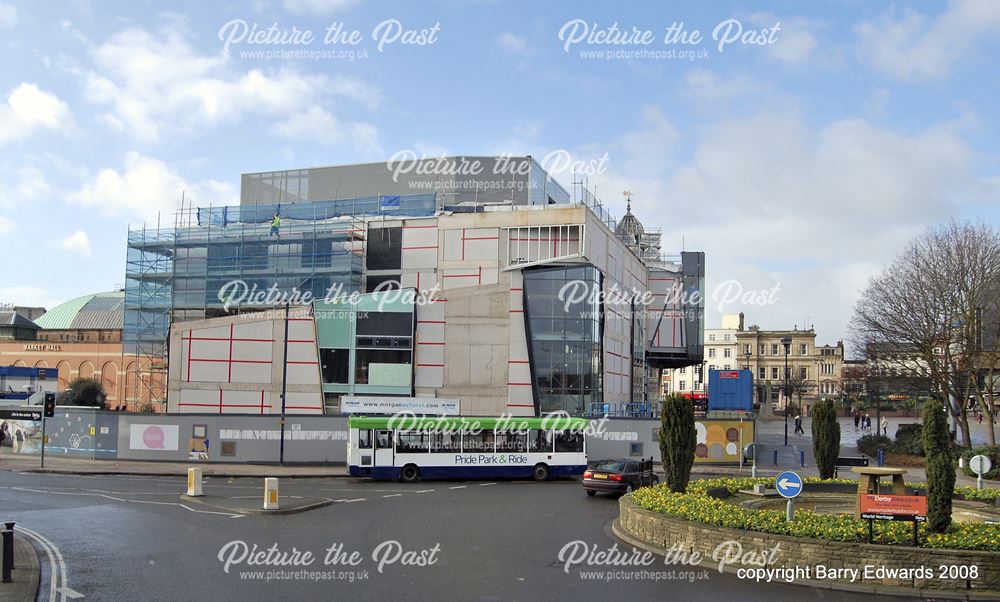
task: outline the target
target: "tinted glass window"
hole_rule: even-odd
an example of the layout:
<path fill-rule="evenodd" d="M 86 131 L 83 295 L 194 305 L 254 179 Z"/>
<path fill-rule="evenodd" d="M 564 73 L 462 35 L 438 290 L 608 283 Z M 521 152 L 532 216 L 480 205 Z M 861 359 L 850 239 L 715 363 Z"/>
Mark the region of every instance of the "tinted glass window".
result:
<path fill-rule="evenodd" d="M 356 357 L 355 384 L 369 384 L 370 370 L 370 364 L 410 364 L 411 351 L 407 350 L 381 349 L 356 349 Z"/>
<path fill-rule="evenodd" d="M 378 312 L 368 311 L 366 312 L 358 312 L 356 318 L 356 332 L 358 336 L 374 336 L 378 335 L 395 336 L 411 336 L 413 331 L 413 314 L 408 312 Z"/>
<path fill-rule="evenodd" d="M 526 452 L 526 437 L 524 433 L 498 431 L 496 434 L 496 452 Z"/>
<path fill-rule="evenodd" d="M 358 449 L 370 449 L 372 446 L 372 431 L 369 429 L 360 429 L 358 432 Z"/>
<path fill-rule="evenodd" d="M 366 283 L 365 292 L 372 293 L 370 292 L 400 289 L 400 276 L 396 275 L 385 275 L 381 276 L 369 275 L 366 278 Z"/>
<path fill-rule="evenodd" d="M 380 430 L 376 432 L 376 441 L 375 441 L 377 449 L 391 449 L 392 445 L 392 430 Z"/>
<path fill-rule="evenodd" d="M 466 452 L 481 453 L 494 453 L 494 435 L 493 431 L 483 431 L 478 433 L 467 433 L 463 435 L 463 450 Z"/>
<path fill-rule="evenodd" d="M 321 349 L 320 353 L 321 369 L 324 383 L 328 383 L 345 384 L 349 382 L 349 350 L 345 349 Z"/>
<path fill-rule="evenodd" d="M 584 436 L 582 433 L 566 431 L 556 432 L 555 443 L 555 452 L 583 452 L 584 444 Z"/>
<path fill-rule="evenodd" d="M 366 252 L 367 269 L 372 270 L 380 270 L 401 269 L 401 228 L 369 228 Z"/>
<path fill-rule="evenodd" d="M 542 412 L 563 411 L 578 415 L 588 412 L 593 404 L 602 403 L 602 306 L 597 301 L 596 293 L 601 288 L 601 275 L 593 266 L 583 265 L 574 267 L 540 268 L 524 270 L 524 286 L 526 305 L 525 316 L 530 337 L 532 370 L 535 391 Z"/>
<path fill-rule="evenodd" d="M 396 449 L 397 453 L 414 453 L 427 452 L 429 448 L 430 437 L 428 433 L 424 431 L 400 431 L 398 434 L 398 441 Z"/>
<path fill-rule="evenodd" d="M 529 452 L 551 452 L 553 447 L 551 431 L 533 429 L 529 431 L 528 441 L 529 439 Z"/>
<path fill-rule="evenodd" d="M 600 463 L 592 470 L 600 471 L 613 472 L 621 472 L 622 463 L 618 462 L 606 462 Z"/>
<path fill-rule="evenodd" d="M 460 435 L 457 433 L 453 434 L 447 433 L 433 433 L 431 440 L 431 451 L 437 453 L 456 453 L 460 452 Z"/>

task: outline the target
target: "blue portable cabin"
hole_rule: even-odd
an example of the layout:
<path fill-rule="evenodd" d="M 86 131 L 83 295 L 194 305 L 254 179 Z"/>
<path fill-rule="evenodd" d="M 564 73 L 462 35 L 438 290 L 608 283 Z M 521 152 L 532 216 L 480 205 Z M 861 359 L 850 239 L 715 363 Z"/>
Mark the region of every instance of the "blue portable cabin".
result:
<path fill-rule="evenodd" d="M 753 376 L 751 370 L 743 369 L 741 370 L 709 370 L 708 389 L 708 411 L 753 411 Z"/>

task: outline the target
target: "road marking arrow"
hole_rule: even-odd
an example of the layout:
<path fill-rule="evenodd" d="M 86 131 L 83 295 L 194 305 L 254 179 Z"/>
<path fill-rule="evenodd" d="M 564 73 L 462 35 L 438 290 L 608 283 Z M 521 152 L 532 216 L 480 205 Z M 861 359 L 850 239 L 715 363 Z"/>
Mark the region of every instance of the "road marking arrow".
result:
<path fill-rule="evenodd" d="M 57 589 L 60 593 L 67 597 L 71 599 L 76 599 L 84 597 L 84 594 L 78 592 L 67 586 L 64 586 Z"/>

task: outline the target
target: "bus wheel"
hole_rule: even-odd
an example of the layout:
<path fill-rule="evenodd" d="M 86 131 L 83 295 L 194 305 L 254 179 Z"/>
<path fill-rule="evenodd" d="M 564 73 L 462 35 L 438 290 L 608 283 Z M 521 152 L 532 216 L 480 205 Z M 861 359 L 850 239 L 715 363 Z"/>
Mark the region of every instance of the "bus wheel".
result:
<path fill-rule="evenodd" d="M 416 482 L 419 478 L 420 473 L 418 467 L 412 464 L 408 464 L 402 468 L 400 475 L 401 475 L 401 481 L 409 483 Z"/>
<path fill-rule="evenodd" d="M 532 473 L 532 476 L 535 481 L 544 481 L 548 479 L 550 473 L 549 468 L 546 464 L 540 463 L 535 466 Z"/>

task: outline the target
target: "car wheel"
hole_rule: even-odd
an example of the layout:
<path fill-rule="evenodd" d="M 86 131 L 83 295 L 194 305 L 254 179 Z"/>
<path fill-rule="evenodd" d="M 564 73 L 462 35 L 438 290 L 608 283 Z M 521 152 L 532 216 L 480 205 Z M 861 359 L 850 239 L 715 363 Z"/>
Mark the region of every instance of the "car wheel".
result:
<path fill-rule="evenodd" d="M 401 473 L 401 481 L 409 483 L 415 482 L 419 479 L 420 473 L 418 467 L 412 464 L 408 464 L 402 468 Z"/>
<path fill-rule="evenodd" d="M 550 473 L 549 468 L 546 464 L 542 464 L 540 463 L 535 466 L 532 473 L 532 476 L 535 481 L 544 481 L 548 479 Z"/>
<path fill-rule="evenodd" d="M 586 494 L 591 497 L 595 496 L 596 495 L 596 491 L 590 490 L 586 490 Z"/>

